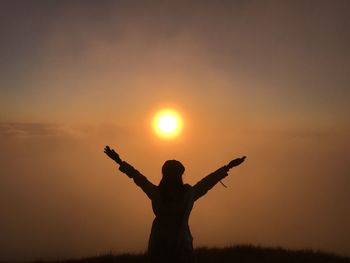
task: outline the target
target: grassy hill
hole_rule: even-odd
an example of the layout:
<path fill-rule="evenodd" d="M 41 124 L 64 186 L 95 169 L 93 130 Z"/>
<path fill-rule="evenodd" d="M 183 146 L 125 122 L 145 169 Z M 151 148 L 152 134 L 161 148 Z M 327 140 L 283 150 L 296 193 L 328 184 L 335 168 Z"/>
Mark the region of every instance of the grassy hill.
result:
<path fill-rule="evenodd" d="M 350 257 L 344 257 L 333 254 L 309 250 L 290 250 L 279 248 L 256 247 L 247 245 L 240 245 L 242 246 L 237 246 L 222 248 L 200 248 L 196 249 L 198 263 L 207 263 L 211 262 L 220 263 L 232 262 L 237 263 L 275 263 L 279 262 L 288 263 L 344 263 L 350 263 Z M 136 263 L 147 262 L 146 254 L 127 254 L 115 255 L 110 254 L 87 258 L 66 260 L 54 261 L 35 261 L 38 263 L 106 263 Z"/>

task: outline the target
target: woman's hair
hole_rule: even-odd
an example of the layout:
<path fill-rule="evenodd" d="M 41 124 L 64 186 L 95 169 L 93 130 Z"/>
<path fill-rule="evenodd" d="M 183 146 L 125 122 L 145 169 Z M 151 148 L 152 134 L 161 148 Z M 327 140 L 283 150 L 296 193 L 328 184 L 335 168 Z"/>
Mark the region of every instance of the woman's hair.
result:
<path fill-rule="evenodd" d="M 185 170 L 185 168 L 182 164 L 182 163 L 176 160 L 168 160 L 163 164 L 162 169 L 162 173 L 163 175 L 161 180 L 159 184 L 160 189 L 162 194 L 166 194 L 170 192 L 176 192 L 183 189 L 183 183 L 182 176 Z"/>

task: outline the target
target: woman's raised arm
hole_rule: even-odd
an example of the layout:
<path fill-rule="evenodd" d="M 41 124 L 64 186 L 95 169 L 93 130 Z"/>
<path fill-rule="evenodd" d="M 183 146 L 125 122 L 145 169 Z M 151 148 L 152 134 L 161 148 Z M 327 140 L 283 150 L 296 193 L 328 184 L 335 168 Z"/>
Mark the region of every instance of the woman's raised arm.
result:
<path fill-rule="evenodd" d="M 118 164 L 120 165 L 119 170 L 127 175 L 128 177 L 133 179 L 136 185 L 138 185 L 146 194 L 151 200 L 154 195 L 154 193 L 156 189 L 156 186 L 152 183 L 143 175 L 131 165 L 126 162 L 121 160 L 120 156 L 112 149 L 111 150 L 109 146 L 106 146 L 104 150 L 107 156 L 108 156 Z"/>
<path fill-rule="evenodd" d="M 239 165 L 245 160 L 246 156 L 245 156 L 241 158 L 237 158 L 233 160 L 228 164 L 218 169 L 212 173 L 205 177 L 194 185 L 193 187 L 194 193 L 194 199 L 195 201 L 206 194 L 210 189 L 214 187 L 217 183 L 228 175 L 228 171 L 232 168 Z"/>

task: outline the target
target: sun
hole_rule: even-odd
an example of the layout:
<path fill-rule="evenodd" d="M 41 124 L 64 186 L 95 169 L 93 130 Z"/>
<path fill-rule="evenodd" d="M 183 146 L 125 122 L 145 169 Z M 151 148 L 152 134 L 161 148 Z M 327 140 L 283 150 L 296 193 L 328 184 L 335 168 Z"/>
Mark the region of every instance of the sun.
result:
<path fill-rule="evenodd" d="M 156 113 L 153 119 L 153 128 L 158 136 L 159 136 L 166 139 L 171 139 L 176 137 L 181 133 L 182 129 L 182 119 L 179 113 L 172 109 L 164 109 Z"/>

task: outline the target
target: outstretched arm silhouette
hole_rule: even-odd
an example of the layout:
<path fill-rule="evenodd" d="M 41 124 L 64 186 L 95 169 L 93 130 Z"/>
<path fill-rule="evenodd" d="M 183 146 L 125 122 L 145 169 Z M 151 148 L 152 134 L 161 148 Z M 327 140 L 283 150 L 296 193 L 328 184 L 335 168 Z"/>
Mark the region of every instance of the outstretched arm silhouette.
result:
<path fill-rule="evenodd" d="M 118 164 L 120 165 L 119 170 L 127 175 L 128 177 L 133 179 L 136 185 L 137 185 L 145 192 L 147 196 L 151 199 L 155 191 L 156 187 L 154 184 L 153 184 L 143 175 L 131 165 L 128 163 L 124 161 L 122 161 L 118 153 L 115 152 L 114 149 L 109 149 L 111 148 L 107 145 L 104 149 L 104 153 Z"/>
<path fill-rule="evenodd" d="M 241 157 L 243 158 L 237 158 L 231 161 L 226 165 L 218 169 L 212 173 L 205 177 L 194 185 L 193 187 L 194 193 L 194 200 L 196 200 L 203 196 L 221 180 L 227 176 L 230 169 L 239 165 L 245 160 L 246 156 Z"/>

